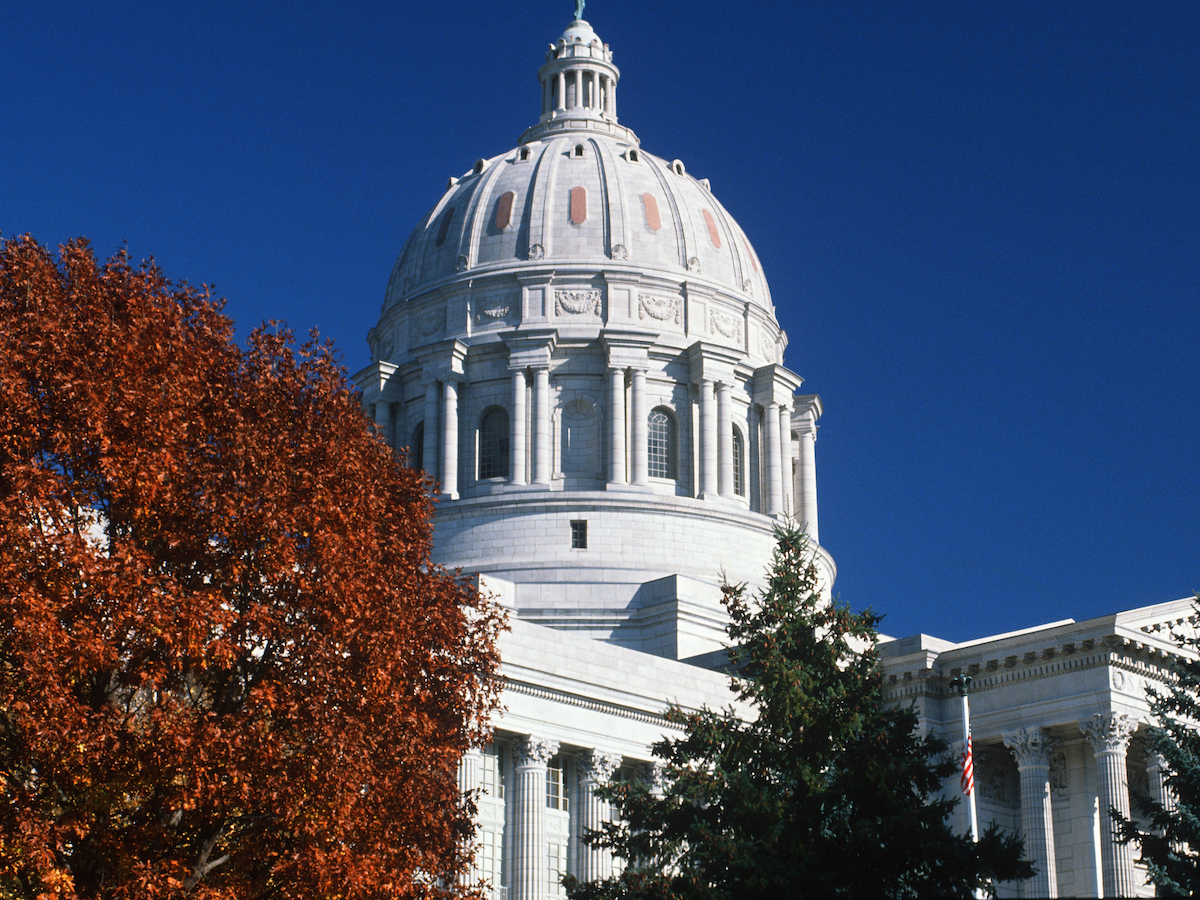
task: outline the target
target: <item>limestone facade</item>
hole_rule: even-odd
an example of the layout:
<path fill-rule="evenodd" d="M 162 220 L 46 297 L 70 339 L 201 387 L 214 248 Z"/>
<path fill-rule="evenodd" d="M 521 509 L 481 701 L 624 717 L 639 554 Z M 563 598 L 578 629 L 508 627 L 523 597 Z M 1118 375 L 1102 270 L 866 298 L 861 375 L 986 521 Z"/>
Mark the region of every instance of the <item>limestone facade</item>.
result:
<path fill-rule="evenodd" d="M 611 778 L 654 778 L 651 745 L 666 734 L 665 705 L 728 707 L 728 679 L 711 669 L 723 660 L 726 618 L 720 603 L 719 577 L 759 586 L 773 546 L 773 527 L 787 516 L 806 524 L 827 593 L 837 571 L 819 536 L 815 444 L 822 403 L 783 362 L 787 339 L 779 326 L 765 276 L 749 240 L 703 180 L 688 174 L 683 162 L 651 155 L 616 117 L 618 73 L 610 49 L 578 19 L 551 45 L 539 73 L 538 120 L 509 152 L 478 161 L 448 187 L 408 239 L 391 274 L 379 322 L 368 336 L 374 362 L 355 376 L 365 406 L 387 441 L 440 484 L 433 538 L 437 562 L 470 575 L 511 611 L 512 630 L 500 642 L 505 690 L 493 745 L 464 759 L 459 779 L 479 800 L 478 853 L 472 879 L 484 878 L 504 900 L 540 900 L 561 895 L 560 874 L 603 878 L 615 862 L 581 840 L 611 814 L 594 789 Z M 961 671 L 971 675 L 979 820 L 1024 833 L 1039 874 L 1027 883 L 999 886 L 1002 896 L 1149 894 L 1129 851 L 1112 843 L 1107 808 L 1128 809 L 1131 788 L 1163 795 L 1162 768 L 1139 743 L 1149 717 L 1143 688 L 1162 680 L 1174 647 L 1168 632 L 1192 614 L 1182 602 L 956 645 L 924 635 L 884 642 L 888 701 L 917 704 L 922 726 L 956 742 L 962 727 L 948 681 Z"/>

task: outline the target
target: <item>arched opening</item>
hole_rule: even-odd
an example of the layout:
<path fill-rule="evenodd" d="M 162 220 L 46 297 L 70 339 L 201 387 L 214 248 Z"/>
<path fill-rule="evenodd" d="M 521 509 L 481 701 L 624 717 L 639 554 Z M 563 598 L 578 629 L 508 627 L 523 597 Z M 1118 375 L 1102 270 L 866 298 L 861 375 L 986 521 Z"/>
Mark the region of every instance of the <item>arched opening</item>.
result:
<path fill-rule="evenodd" d="M 420 470 L 424 468 L 424 461 L 423 457 L 425 428 L 423 421 L 416 425 L 411 434 L 407 455 L 407 459 L 409 467 Z"/>
<path fill-rule="evenodd" d="M 664 407 L 655 407 L 648 416 L 648 473 L 651 477 L 675 480 L 677 477 L 677 430 L 675 420 L 670 411 Z"/>
<path fill-rule="evenodd" d="M 732 458 L 734 491 L 737 496 L 746 496 L 745 440 L 740 430 L 734 425 L 732 437 Z"/>

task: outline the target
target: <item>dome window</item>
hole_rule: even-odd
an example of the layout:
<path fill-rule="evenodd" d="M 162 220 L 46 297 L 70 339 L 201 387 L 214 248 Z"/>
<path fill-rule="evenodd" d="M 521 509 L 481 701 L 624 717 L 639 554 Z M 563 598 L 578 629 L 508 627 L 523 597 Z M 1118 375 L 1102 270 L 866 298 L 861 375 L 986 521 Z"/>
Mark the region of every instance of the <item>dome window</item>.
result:
<path fill-rule="evenodd" d="M 576 144 L 573 150 L 573 156 L 577 158 L 582 158 L 584 155 L 584 148 L 582 144 Z"/>
<path fill-rule="evenodd" d="M 451 223 L 455 212 L 454 207 L 451 206 L 446 208 L 441 219 L 437 235 L 435 239 L 435 246 L 439 248 L 443 245 L 448 235 Z"/>
<path fill-rule="evenodd" d="M 671 164 L 671 171 L 677 175 L 685 175 L 685 167 L 681 160 L 676 159 Z"/>
<path fill-rule="evenodd" d="M 719 249 L 722 245 L 720 237 L 714 217 L 708 209 L 702 209 L 702 215 L 703 215 L 711 242 L 715 248 Z"/>
<path fill-rule="evenodd" d="M 649 231 L 657 233 L 661 228 L 661 220 L 658 205 L 656 199 L 652 193 L 643 193 L 642 200 L 644 209 L 646 225 Z"/>
<path fill-rule="evenodd" d="M 732 436 L 732 460 L 734 489 L 736 496 L 746 497 L 745 444 L 742 432 L 734 425 Z"/>
<path fill-rule="evenodd" d="M 675 479 L 677 475 L 677 466 L 676 462 L 677 450 L 676 426 L 675 421 L 669 410 L 664 407 L 656 407 L 649 415 L 647 425 L 647 447 L 648 473 L 652 478 Z"/>
<path fill-rule="evenodd" d="M 529 160 L 530 156 L 530 147 L 520 147 L 518 154 L 518 161 L 525 161 Z"/>
<path fill-rule="evenodd" d="M 482 173 L 487 167 L 487 161 L 481 158 L 475 162 L 473 169 L 473 173 L 477 175 Z"/>
<path fill-rule="evenodd" d="M 630 148 L 626 153 L 627 160 L 634 163 L 639 162 L 639 154 L 637 149 Z"/>
<path fill-rule="evenodd" d="M 586 189 L 581 186 L 575 186 L 570 189 L 569 217 L 571 225 L 581 226 L 586 222 L 587 216 L 587 200 Z"/>
<path fill-rule="evenodd" d="M 478 480 L 484 480 L 508 477 L 510 464 L 509 431 L 509 414 L 501 407 L 490 407 L 481 418 L 478 436 Z"/>
<path fill-rule="evenodd" d="M 505 231 L 509 226 L 511 222 L 511 217 L 514 198 L 514 192 L 508 190 L 497 200 L 495 215 L 494 224 L 497 231 Z"/>

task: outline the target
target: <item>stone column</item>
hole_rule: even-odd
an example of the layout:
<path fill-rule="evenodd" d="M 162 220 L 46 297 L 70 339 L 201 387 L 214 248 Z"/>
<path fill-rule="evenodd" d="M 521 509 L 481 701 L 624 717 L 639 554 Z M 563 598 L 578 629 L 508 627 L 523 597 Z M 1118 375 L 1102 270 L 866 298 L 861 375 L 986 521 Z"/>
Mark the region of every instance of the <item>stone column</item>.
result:
<path fill-rule="evenodd" d="M 442 494 L 450 499 L 458 499 L 457 483 L 458 469 L 458 416 L 457 383 L 451 379 L 444 383 L 442 434 L 443 441 L 442 466 Z"/>
<path fill-rule="evenodd" d="M 1093 715 L 1090 720 L 1080 723 L 1080 728 L 1092 745 L 1096 761 L 1100 822 L 1103 895 L 1107 897 L 1125 897 L 1134 895 L 1138 886 L 1134 865 L 1134 849 L 1132 844 L 1122 845 L 1116 841 L 1116 831 L 1111 813 L 1113 809 L 1128 818 L 1130 811 L 1126 765 L 1126 754 L 1129 741 L 1138 724 L 1128 715 L 1110 713 Z"/>
<path fill-rule="evenodd" d="M 767 515 L 776 516 L 783 512 L 781 469 L 781 445 L 779 407 L 775 402 L 766 403 L 765 411 L 767 463 Z"/>
<path fill-rule="evenodd" d="M 700 425 L 699 429 L 700 447 L 700 473 L 699 496 L 703 498 L 716 495 L 718 491 L 718 458 L 717 446 L 718 428 L 716 404 L 713 380 L 705 379 L 700 382 L 699 391 L 699 403 Z"/>
<path fill-rule="evenodd" d="M 547 872 L 548 867 L 545 825 L 547 765 L 558 749 L 558 743 L 544 738 L 528 736 L 514 744 L 514 761 L 515 765 L 513 871 L 510 879 L 512 900 L 545 900 L 548 890 Z"/>
<path fill-rule="evenodd" d="M 791 412 L 790 407 L 786 404 L 781 404 L 779 412 L 780 419 L 781 487 L 781 510 L 787 514 L 793 514 L 797 511 L 793 508 L 794 502 L 793 472 Z"/>
<path fill-rule="evenodd" d="M 574 72 L 574 78 L 575 94 L 573 107 L 577 108 L 583 106 L 582 87 L 582 70 L 577 68 Z"/>
<path fill-rule="evenodd" d="M 533 484 L 549 484 L 551 459 L 550 436 L 551 432 L 549 371 L 548 367 L 540 367 L 535 370 L 534 399 L 534 461 Z"/>
<path fill-rule="evenodd" d="M 603 825 L 611 820 L 610 804 L 596 795 L 596 789 L 608 783 L 621 763 L 621 756 L 593 750 L 581 754 L 579 761 L 580 787 L 578 804 L 579 808 L 580 837 L 584 838 L 590 832 L 599 831 Z M 612 853 L 606 848 L 591 846 L 584 842 L 579 846 L 578 863 L 578 878 L 583 882 L 607 878 L 612 874 Z"/>
<path fill-rule="evenodd" d="M 392 412 L 390 403 L 381 398 L 374 404 L 374 421 L 379 433 L 389 446 L 395 447 L 395 440 L 392 431 Z"/>
<path fill-rule="evenodd" d="M 632 372 L 631 421 L 631 444 L 632 462 L 631 482 L 636 485 L 648 485 L 648 410 L 646 406 L 646 370 L 634 368 Z"/>
<path fill-rule="evenodd" d="M 623 368 L 612 367 L 608 369 L 609 381 L 609 474 L 608 481 L 611 486 L 626 484 L 626 433 L 625 410 L 625 374 Z"/>
<path fill-rule="evenodd" d="M 437 379 L 431 379 L 426 385 L 425 393 L 422 458 L 423 467 L 430 477 L 436 480 L 439 474 L 437 452 L 439 432 L 438 400 L 439 394 Z"/>
<path fill-rule="evenodd" d="M 733 455 L 733 433 L 730 384 L 720 382 L 717 386 L 718 470 L 719 468 L 718 482 L 719 492 L 722 497 L 735 497 Z"/>
<path fill-rule="evenodd" d="M 510 449 L 511 483 L 515 485 L 526 485 L 526 378 L 524 370 L 512 372 L 512 406 Z"/>
<path fill-rule="evenodd" d="M 1166 779 L 1169 769 L 1166 759 L 1162 754 L 1155 751 L 1150 751 L 1147 756 L 1147 772 L 1149 783 L 1149 798 L 1157 803 L 1165 810 L 1169 812 L 1175 808 L 1175 799 L 1167 785 Z"/>
<path fill-rule="evenodd" d="M 459 792 L 465 796 L 469 794 L 477 799 L 482 787 L 482 752 L 477 748 L 472 748 L 464 753 L 460 760 L 458 771 Z M 477 857 L 474 857 L 469 867 L 460 876 L 459 883 L 465 885 L 475 884 L 481 876 Z"/>
<path fill-rule="evenodd" d="M 804 416 L 798 423 L 799 451 L 798 466 L 798 486 L 796 515 L 804 526 L 811 543 L 815 545 L 819 543 L 818 518 L 816 488 L 815 441 L 817 429 L 815 421 L 811 416 Z"/>
<path fill-rule="evenodd" d="M 555 109 L 559 112 L 565 108 L 565 72 L 560 70 L 557 74 L 557 84 L 558 88 Z"/>
<path fill-rule="evenodd" d="M 1003 736 L 1003 742 L 1016 756 L 1019 772 L 1022 832 L 1025 840 L 1025 853 L 1036 869 L 1034 876 L 1025 882 L 1024 896 L 1057 898 L 1057 879 L 1049 772 L 1049 756 L 1054 744 L 1047 732 L 1040 728 L 1021 728 Z"/>

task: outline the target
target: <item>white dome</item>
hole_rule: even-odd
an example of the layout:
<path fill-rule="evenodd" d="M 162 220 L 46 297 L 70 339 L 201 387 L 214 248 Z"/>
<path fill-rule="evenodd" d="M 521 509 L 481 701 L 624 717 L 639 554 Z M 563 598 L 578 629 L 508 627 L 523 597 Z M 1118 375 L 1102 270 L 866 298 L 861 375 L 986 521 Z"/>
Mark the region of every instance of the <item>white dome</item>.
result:
<path fill-rule="evenodd" d="M 520 617 L 683 658 L 719 648 L 725 637 L 716 576 L 723 570 L 732 581 L 759 582 L 781 517 L 796 516 L 818 538 L 813 447 L 821 404 L 815 396 L 795 394 L 802 380 L 782 365 L 785 343 L 759 262 L 746 236 L 704 182 L 689 175 L 682 164 L 643 152 L 635 134 L 616 120 L 617 71 L 610 52 L 587 23 L 576 19 L 549 49 L 540 70 L 541 114 L 510 152 L 478 161 L 448 188 L 408 239 L 392 272 L 380 321 L 368 336 L 375 362 L 355 376 L 370 414 L 390 441 L 440 484 L 441 499 L 433 521 L 437 562 L 491 579 Z M 833 561 L 818 547 L 827 585 L 833 582 Z"/>

